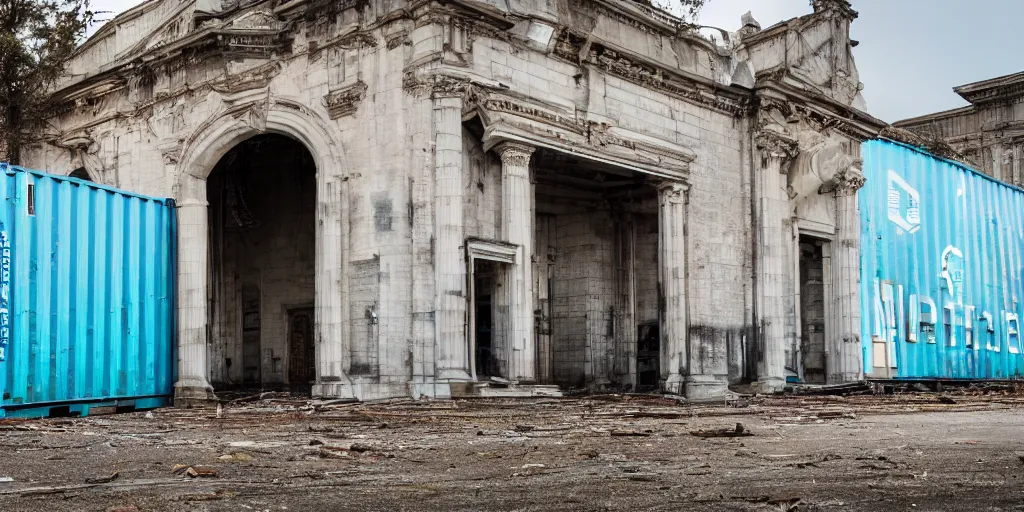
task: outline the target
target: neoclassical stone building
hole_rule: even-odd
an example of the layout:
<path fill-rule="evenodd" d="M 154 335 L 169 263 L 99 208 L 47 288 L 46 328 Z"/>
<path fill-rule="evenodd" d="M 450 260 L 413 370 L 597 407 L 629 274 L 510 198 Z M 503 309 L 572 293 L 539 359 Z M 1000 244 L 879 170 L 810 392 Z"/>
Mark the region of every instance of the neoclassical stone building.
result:
<path fill-rule="evenodd" d="M 909 130 L 928 139 L 944 142 L 960 155 L 952 155 L 994 178 L 1018 186 L 1024 186 L 1024 169 L 1021 162 L 1024 157 L 1024 73 L 1016 73 L 956 87 L 954 91 L 971 105 L 896 122 L 894 126 Z"/>
<path fill-rule="evenodd" d="M 842 382 L 862 377 L 858 283 L 859 225 L 855 195 L 860 184 L 859 145 L 884 125 L 865 113 L 848 28 L 857 15 L 845 0 L 814 0 L 811 14 L 762 30 L 748 15 L 737 32 L 702 35 L 638 0 L 151 0 L 118 16 L 84 44 L 58 94 L 67 107 L 52 123 L 51 142 L 30 152 L 27 165 L 177 200 L 179 219 L 178 398 L 204 398 L 217 389 L 244 386 L 308 386 L 324 397 L 446 396 L 486 392 L 496 384 L 527 394 L 537 385 L 618 389 L 660 389 L 697 398 L 721 395 L 729 384 L 778 390 L 789 375 L 811 382 Z"/>

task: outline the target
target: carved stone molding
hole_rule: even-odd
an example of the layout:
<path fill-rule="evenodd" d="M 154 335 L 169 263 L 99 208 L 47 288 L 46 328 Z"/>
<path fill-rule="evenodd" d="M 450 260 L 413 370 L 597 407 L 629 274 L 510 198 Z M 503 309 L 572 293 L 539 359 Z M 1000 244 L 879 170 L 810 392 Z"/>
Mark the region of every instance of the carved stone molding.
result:
<path fill-rule="evenodd" d="M 266 129 L 267 118 L 269 110 L 269 101 L 256 101 L 234 108 L 231 115 L 235 118 L 249 126 L 258 132 L 263 133 Z"/>
<path fill-rule="evenodd" d="M 230 21 L 225 28 L 240 30 L 262 30 L 279 31 L 285 28 L 286 23 L 279 20 L 271 11 L 264 9 L 259 9 L 244 14 Z"/>
<path fill-rule="evenodd" d="M 762 130 L 755 133 L 754 140 L 756 146 L 760 151 L 764 160 L 776 159 L 780 159 L 780 172 L 786 173 L 787 169 L 787 163 L 796 157 L 799 152 L 797 141 L 784 135 L 767 130 Z"/>
<path fill-rule="evenodd" d="M 595 66 L 609 74 L 647 88 L 661 92 L 709 108 L 736 116 L 746 115 L 750 111 L 748 99 L 738 96 L 728 96 L 711 87 L 703 86 L 697 82 L 676 75 L 670 70 L 634 60 L 613 50 L 593 44 L 586 58 L 586 63 Z M 571 53 L 563 41 L 555 45 L 564 53 Z"/>
<path fill-rule="evenodd" d="M 178 140 L 176 141 L 172 141 L 160 145 L 159 148 L 163 162 L 167 165 L 175 165 L 179 162 L 181 153 L 183 149 L 182 141 Z"/>
<path fill-rule="evenodd" d="M 528 172 L 529 164 L 532 156 L 536 149 L 532 146 L 524 144 L 512 142 L 504 142 L 495 147 L 496 152 L 498 153 L 504 166 L 524 170 Z"/>
<path fill-rule="evenodd" d="M 406 71 L 403 81 L 403 89 L 408 93 L 417 97 L 424 97 L 428 96 L 436 98 L 447 97 L 463 97 L 469 90 L 471 82 L 466 78 L 443 75 L 432 75 L 422 78 L 417 75 L 415 70 Z"/>
<path fill-rule="evenodd" d="M 680 204 L 686 202 L 686 193 L 688 186 L 682 182 L 665 180 L 656 184 L 656 188 L 658 192 L 660 201 L 676 204 Z"/>
<path fill-rule="evenodd" d="M 859 159 L 854 159 L 851 165 L 845 167 L 835 174 L 832 181 L 826 184 L 821 187 L 820 193 L 832 193 L 837 197 L 854 195 L 866 183 L 866 179 L 861 170 Z"/>
<path fill-rule="evenodd" d="M 217 81 L 210 83 L 211 89 L 220 93 L 229 95 L 255 89 L 259 89 L 267 87 L 274 78 L 279 75 L 283 67 L 281 63 L 277 62 L 273 62 L 268 64 L 236 74 L 229 75 Z"/>
<path fill-rule="evenodd" d="M 324 104 L 328 111 L 331 119 L 337 119 L 345 116 L 354 115 L 358 108 L 359 104 L 364 97 L 368 88 L 366 84 L 361 81 L 357 81 L 356 83 L 343 89 L 338 90 L 330 93 L 324 97 Z"/>

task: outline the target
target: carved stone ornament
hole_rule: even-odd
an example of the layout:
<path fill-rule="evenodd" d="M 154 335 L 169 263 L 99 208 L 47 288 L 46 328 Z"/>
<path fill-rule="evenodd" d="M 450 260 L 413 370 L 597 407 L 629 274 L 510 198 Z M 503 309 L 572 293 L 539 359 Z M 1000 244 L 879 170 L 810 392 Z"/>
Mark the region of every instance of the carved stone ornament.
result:
<path fill-rule="evenodd" d="M 352 85 L 345 88 L 334 91 L 324 97 L 324 105 L 328 110 L 331 119 L 337 119 L 355 114 L 361 101 L 364 97 L 368 88 L 366 84 L 362 81 L 358 81 Z"/>
<path fill-rule="evenodd" d="M 502 161 L 504 168 L 514 168 L 528 170 L 529 164 L 532 156 L 535 151 L 534 147 L 524 144 L 509 142 L 504 142 L 497 146 L 496 149 Z"/>
<path fill-rule="evenodd" d="M 659 196 L 659 201 L 672 204 L 680 204 L 685 202 L 687 186 L 683 183 L 676 181 L 670 181 L 666 180 L 659 183 L 656 186 Z"/>
<path fill-rule="evenodd" d="M 784 135 L 770 131 L 762 130 L 755 135 L 755 143 L 757 147 L 761 152 L 762 158 L 766 160 L 777 159 L 781 160 L 780 172 L 786 173 L 786 163 L 795 158 L 799 151 L 798 145 L 797 141 Z"/>
<path fill-rule="evenodd" d="M 866 184 L 866 179 L 863 174 L 860 167 L 860 161 L 858 158 L 854 164 L 844 168 L 834 176 L 832 182 L 824 187 L 826 192 L 831 191 L 836 197 L 853 195 Z"/>
<path fill-rule="evenodd" d="M 424 77 L 418 77 L 415 71 L 407 71 L 403 79 L 403 89 L 413 96 L 420 97 L 430 96 L 434 98 L 451 97 L 461 97 L 465 95 L 472 85 L 468 78 L 444 75 L 432 75 Z"/>
<path fill-rule="evenodd" d="M 278 20 L 276 16 L 270 11 L 261 9 L 247 13 L 231 21 L 225 28 L 233 30 L 262 30 L 278 31 L 284 28 L 285 23 Z"/>
<path fill-rule="evenodd" d="M 239 120 L 257 131 L 261 133 L 265 131 L 266 127 L 269 108 L 269 103 L 266 101 L 257 101 L 249 104 L 243 108 L 238 109 L 233 115 L 235 119 Z"/>

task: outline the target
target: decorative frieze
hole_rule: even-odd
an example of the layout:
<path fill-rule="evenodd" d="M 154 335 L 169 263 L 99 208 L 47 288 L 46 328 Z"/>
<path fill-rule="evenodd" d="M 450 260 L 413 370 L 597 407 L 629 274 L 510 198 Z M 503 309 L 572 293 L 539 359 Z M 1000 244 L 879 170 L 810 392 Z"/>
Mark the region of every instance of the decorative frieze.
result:
<path fill-rule="evenodd" d="M 749 102 L 741 96 L 728 97 L 715 90 L 701 86 L 694 81 L 674 76 L 671 70 L 660 68 L 650 64 L 634 60 L 613 50 L 595 44 L 591 49 L 586 61 L 608 73 L 641 86 L 683 99 L 690 102 L 737 116 L 746 115 L 749 111 Z"/>

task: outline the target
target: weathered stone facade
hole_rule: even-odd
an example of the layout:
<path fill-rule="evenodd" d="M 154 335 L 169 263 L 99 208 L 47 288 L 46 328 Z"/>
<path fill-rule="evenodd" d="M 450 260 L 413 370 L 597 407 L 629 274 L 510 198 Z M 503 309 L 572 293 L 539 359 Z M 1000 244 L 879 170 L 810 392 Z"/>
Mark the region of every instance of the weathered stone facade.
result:
<path fill-rule="evenodd" d="M 176 198 L 179 212 L 179 398 L 204 398 L 215 387 L 291 384 L 287 367 L 303 335 L 287 308 L 312 306 L 316 396 L 441 396 L 478 391 L 488 376 L 528 384 L 621 388 L 657 387 L 696 398 L 720 395 L 730 383 L 777 390 L 789 374 L 803 375 L 810 353 L 827 383 L 860 379 L 857 188 L 864 182 L 858 167 L 859 144 L 883 125 L 864 113 L 848 30 L 856 14 L 845 0 L 814 0 L 814 13 L 762 30 L 749 15 L 740 31 L 710 40 L 691 32 L 670 16 L 631 0 L 373 0 L 369 1 L 151 0 L 115 18 L 84 45 L 60 91 L 68 109 L 53 122 L 52 143 L 28 154 L 28 165 L 56 172 L 86 171 L 96 181 L 148 194 Z M 299 174 L 276 150 L 253 148 L 246 160 L 231 151 L 263 134 L 282 134 L 304 146 L 315 169 L 314 227 L 283 229 L 272 199 L 302 185 L 266 185 L 261 211 L 248 211 L 232 182 L 268 166 Z M 817 248 L 813 277 L 801 278 L 801 242 Z M 312 274 L 299 246 L 315 232 Z M 281 218 L 300 219 L 305 211 L 282 199 Z M 313 294 L 289 293 L 287 269 Z M 250 229 L 249 215 L 274 222 Z M 814 288 L 817 299 L 801 302 L 800 291 Z M 230 169 L 222 190 L 216 169 Z M 242 340 L 255 338 L 256 360 Z"/>
<path fill-rule="evenodd" d="M 957 158 L 996 179 L 1019 186 L 1024 185 L 1024 171 L 1021 161 L 1024 156 L 1024 73 L 1018 73 L 953 88 L 955 92 L 969 102 L 968 106 L 909 119 L 894 123 L 896 127 L 909 130 L 929 140 L 938 140 L 946 143 L 959 154 Z"/>

